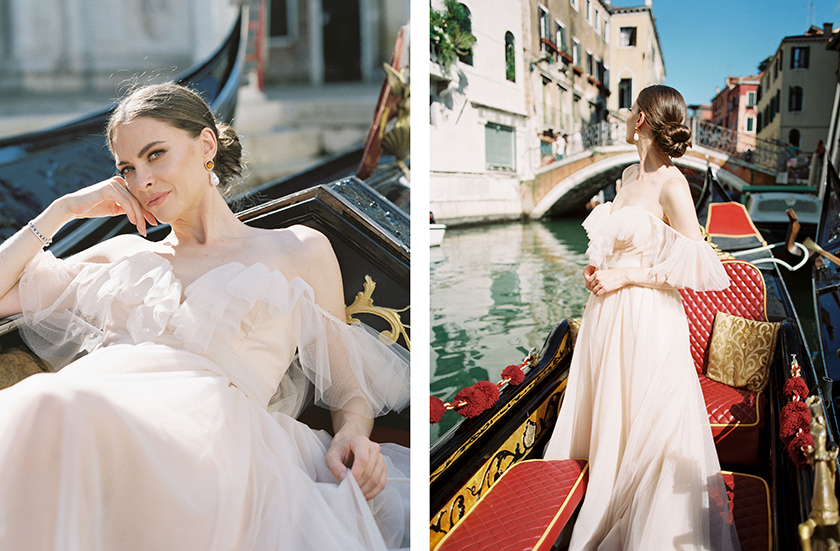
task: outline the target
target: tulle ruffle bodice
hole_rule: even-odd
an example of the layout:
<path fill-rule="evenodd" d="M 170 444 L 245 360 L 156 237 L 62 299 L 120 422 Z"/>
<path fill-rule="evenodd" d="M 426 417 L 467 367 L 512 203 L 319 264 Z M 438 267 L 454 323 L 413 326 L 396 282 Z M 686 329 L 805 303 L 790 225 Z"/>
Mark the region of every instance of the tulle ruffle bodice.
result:
<path fill-rule="evenodd" d="M 288 281 L 283 274 L 260 263 L 248 266 L 234 261 L 214 268 L 183 289 L 168 260 L 149 251 L 135 254 L 109 264 L 83 263 L 58 260 L 49 252 L 40 253 L 30 262 L 20 280 L 20 293 L 25 323 L 22 334 L 34 351 L 58 369 L 81 353 L 116 344 L 155 343 L 205 356 L 253 401 L 294 416 L 313 387 L 316 403 L 336 410 L 356 395 L 364 398 L 375 415 L 407 406 L 409 372 L 407 356 L 399 346 L 383 346 L 374 331 L 361 324 L 346 325 L 316 304 L 313 289 L 299 277 Z"/>
<path fill-rule="evenodd" d="M 700 291 L 725 289 L 729 284 L 729 279 L 717 255 L 708 243 L 689 239 L 643 208 L 628 206 L 612 211 L 612 202 L 596 206 L 583 223 L 589 239 L 589 245 L 586 252 L 590 264 L 600 269 L 634 267 L 651 268 L 651 276 L 663 275 L 671 286 L 677 288 L 689 288 Z"/>

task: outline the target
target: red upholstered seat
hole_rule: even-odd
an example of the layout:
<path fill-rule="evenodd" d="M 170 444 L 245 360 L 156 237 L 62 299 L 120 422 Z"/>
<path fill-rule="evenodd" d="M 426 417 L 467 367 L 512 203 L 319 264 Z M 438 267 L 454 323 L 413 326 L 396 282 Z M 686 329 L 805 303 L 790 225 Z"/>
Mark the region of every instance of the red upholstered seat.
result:
<path fill-rule="evenodd" d="M 759 477 L 737 473 L 724 472 L 723 476 L 732 509 L 735 525 L 742 551 L 767 551 L 772 548 L 770 506 L 769 501 L 769 489 L 765 481 Z"/>
<path fill-rule="evenodd" d="M 721 463 L 758 465 L 759 461 L 759 438 L 766 401 L 763 394 L 733 388 L 706 378 L 709 345 L 715 314 L 719 311 L 753 320 L 766 321 L 766 287 L 760 271 L 751 263 L 739 260 L 724 260 L 723 264 L 730 278 L 730 286 L 726 290 L 702 292 L 684 289 L 680 292 L 688 320 L 690 336 L 690 346 L 708 410 L 713 434 Z"/>
<path fill-rule="evenodd" d="M 583 497 L 588 479 L 588 464 L 586 460 L 538 460 L 522 461 L 509 468 L 445 537 L 435 546 L 435 551 L 456 551 L 549 550 L 556 540 Z"/>

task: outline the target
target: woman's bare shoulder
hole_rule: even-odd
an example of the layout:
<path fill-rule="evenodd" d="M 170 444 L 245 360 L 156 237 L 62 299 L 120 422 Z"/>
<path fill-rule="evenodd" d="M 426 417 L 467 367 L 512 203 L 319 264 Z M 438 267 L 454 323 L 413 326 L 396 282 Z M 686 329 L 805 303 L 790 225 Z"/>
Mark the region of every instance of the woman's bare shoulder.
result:
<path fill-rule="evenodd" d="M 268 240 L 268 247 L 262 251 L 272 265 L 285 273 L 292 271 L 306 278 L 321 269 L 337 264 L 334 251 L 329 240 L 322 232 L 304 225 L 295 225 L 287 228 L 268 230 L 261 230 L 261 237 Z"/>
<path fill-rule="evenodd" d="M 677 168 L 674 172 L 667 174 L 666 179 L 660 193 L 660 203 L 670 225 L 680 233 L 694 240 L 698 240 L 702 238 L 699 228 L 693 199 L 688 181 Z"/>
<path fill-rule="evenodd" d="M 309 255 L 319 255 L 332 250 L 329 240 L 322 232 L 304 225 L 299 224 L 284 228 L 264 231 L 263 234 L 270 239 L 275 247 L 278 254 Z"/>
<path fill-rule="evenodd" d="M 329 312 L 339 318 L 343 313 L 343 289 L 339 264 L 329 239 L 319 231 L 300 224 L 283 229 L 271 230 L 274 253 L 273 263 L 285 274 L 298 276 L 309 284 L 315 292 L 316 301 Z"/>
<path fill-rule="evenodd" d="M 660 202 L 664 205 L 668 204 L 683 203 L 687 200 L 692 201 L 691 196 L 691 190 L 688 182 L 684 175 L 675 167 L 671 167 L 663 176 L 663 183 L 660 196 Z"/>

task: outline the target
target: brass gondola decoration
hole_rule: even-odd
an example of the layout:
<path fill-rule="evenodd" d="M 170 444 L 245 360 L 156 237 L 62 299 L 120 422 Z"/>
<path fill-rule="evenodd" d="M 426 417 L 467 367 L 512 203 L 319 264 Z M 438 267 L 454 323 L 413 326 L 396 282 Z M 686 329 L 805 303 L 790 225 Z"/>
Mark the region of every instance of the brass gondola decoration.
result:
<path fill-rule="evenodd" d="M 814 489 L 811 502 L 812 510 L 807 521 L 799 525 L 799 533 L 803 551 L 812 551 L 812 538 L 816 535 L 815 541 L 820 543 L 819 549 L 823 548 L 833 551 L 840 549 L 840 513 L 838 509 L 838 501 L 834 492 L 835 486 L 836 462 L 838 451 L 836 446 L 828 449 L 827 438 L 828 434 L 823 406 L 819 396 L 810 396 L 806 401 L 811 413 L 810 429 L 814 444 L 808 455 L 810 463 L 815 473 Z"/>

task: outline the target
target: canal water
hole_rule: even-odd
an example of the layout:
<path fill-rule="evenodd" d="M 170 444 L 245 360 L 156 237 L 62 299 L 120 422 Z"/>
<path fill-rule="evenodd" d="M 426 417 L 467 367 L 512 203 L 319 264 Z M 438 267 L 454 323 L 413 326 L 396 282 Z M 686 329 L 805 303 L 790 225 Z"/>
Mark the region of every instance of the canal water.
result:
<path fill-rule="evenodd" d="M 582 270 L 587 261 L 585 254 L 587 239 L 580 218 L 523 223 L 512 223 L 447 230 L 442 245 L 430 249 L 431 394 L 447 402 L 461 389 L 481 380 L 499 381 L 502 370 L 509 364 L 520 364 L 531 348 L 540 349 L 551 328 L 565 318 L 580 317 L 589 294 L 583 283 Z M 431 427 L 432 443 L 461 418 L 456 412 L 448 411 L 440 423 Z"/>

